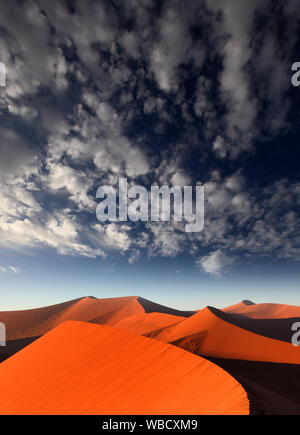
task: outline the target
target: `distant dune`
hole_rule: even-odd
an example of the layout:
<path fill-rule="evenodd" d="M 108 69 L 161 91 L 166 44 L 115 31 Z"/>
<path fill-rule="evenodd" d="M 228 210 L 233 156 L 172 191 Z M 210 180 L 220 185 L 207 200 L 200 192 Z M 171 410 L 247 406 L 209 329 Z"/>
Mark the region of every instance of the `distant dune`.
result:
<path fill-rule="evenodd" d="M 255 304 L 244 301 L 240 303 L 223 309 L 222 311 L 232 314 L 242 315 L 250 318 L 257 319 L 272 319 L 293 318 L 300 317 L 300 307 L 296 306 L 285 305 L 279 304 Z"/>
<path fill-rule="evenodd" d="M 214 314 L 227 322 L 244 329 L 259 335 L 277 340 L 283 341 L 287 343 L 291 344 L 292 331 L 292 327 L 294 323 L 300 322 L 300 317 L 282 318 L 278 317 L 272 318 L 254 318 L 239 314 L 231 313 L 215 309 L 216 308 L 211 308 L 211 310 Z M 272 310 L 272 306 L 269 310 L 269 315 Z M 292 311 L 295 313 L 295 310 Z"/>
<path fill-rule="evenodd" d="M 0 414 L 7 414 L 175 414 L 249 414 L 249 404 L 246 393 L 239 383 L 224 371 L 213 364 L 201 358 L 176 347 L 110 327 L 70 321 L 62 324 L 0 365 Z"/>
<path fill-rule="evenodd" d="M 30 310 L 18 311 L 0 312 L 0 321 L 6 325 L 7 335 L 7 344 L 6 348 L 0 348 L 0 363 L 33 341 L 63 322 L 69 320 L 75 320 L 107 325 L 114 325 L 124 320 L 123 328 L 129 331 L 133 331 L 134 327 L 139 328 L 138 333 L 142 334 L 147 333 L 153 330 L 176 322 L 178 318 L 182 319 L 193 314 L 193 312 L 180 311 L 160 305 L 139 297 L 127 297 L 99 299 L 92 297 L 86 297 L 51 306 Z M 154 316 L 159 313 L 156 317 L 157 325 L 154 321 Z M 127 321 L 131 316 L 136 316 L 132 319 Z M 133 322 L 132 326 L 129 325 Z"/>
<path fill-rule="evenodd" d="M 113 325 L 130 316 L 154 312 L 176 316 L 187 317 L 195 313 L 191 312 L 180 311 L 160 305 L 139 297 L 128 297 L 99 299 L 92 297 L 85 297 L 64 303 L 42 308 L 20 311 L 16 311 L 0 312 L 0 321 L 6 325 L 7 333 L 7 340 L 17 340 L 32 337 L 39 337 L 64 321 L 69 320 L 77 320 L 109 325 Z"/>
<path fill-rule="evenodd" d="M 92 322 L 111 325 L 128 316 L 146 312 L 138 302 L 136 297 L 98 299 L 90 297 L 83 298 L 43 308 L 22 311 L 8 312 L 0 312 L 0 321 L 6 325 L 7 333 L 7 340 L 15 340 L 41 336 L 64 321 L 69 320 L 76 320 Z"/>

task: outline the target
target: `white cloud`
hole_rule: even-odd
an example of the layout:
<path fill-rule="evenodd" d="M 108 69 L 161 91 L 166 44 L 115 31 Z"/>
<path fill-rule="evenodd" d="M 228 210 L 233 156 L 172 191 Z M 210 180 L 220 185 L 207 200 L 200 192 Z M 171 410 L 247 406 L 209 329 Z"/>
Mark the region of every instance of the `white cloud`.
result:
<path fill-rule="evenodd" d="M 223 138 L 224 137 L 218 136 L 215 140 L 213 144 L 213 151 L 215 152 L 216 156 L 222 159 L 223 159 L 227 156 L 228 152 L 228 147 L 227 147 Z"/>
<path fill-rule="evenodd" d="M 238 173 L 237 173 L 233 175 L 229 177 L 228 177 L 225 183 L 226 188 L 234 192 L 240 192 L 243 188 L 245 184 L 245 178 Z"/>
<path fill-rule="evenodd" d="M 59 214 L 49 216 L 44 215 L 45 222 L 37 220 L 31 220 L 27 218 L 23 219 L 16 219 L 12 221 L 0 218 L 0 245 L 4 247 L 9 247 L 12 249 L 25 248 L 36 248 L 49 247 L 55 249 L 59 253 L 65 255 L 71 255 L 95 258 L 98 256 L 106 256 L 100 247 L 93 247 L 81 242 L 79 237 L 83 229 L 70 217 Z"/>
<path fill-rule="evenodd" d="M 231 264 L 232 264 L 233 260 L 220 250 L 218 250 L 214 252 L 197 260 L 196 264 L 201 267 L 204 272 L 215 276 L 220 276 L 221 274 L 224 270 L 226 268 Z"/>
<path fill-rule="evenodd" d="M 160 255 L 164 257 L 174 257 L 185 250 L 186 246 L 186 235 L 182 233 L 176 225 L 171 223 L 166 224 L 159 222 L 161 223 L 149 223 L 148 227 L 151 232 L 153 237 L 153 241 L 149 247 L 149 252 L 150 256 L 155 256 Z"/>
<path fill-rule="evenodd" d="M 179 85 L 178 66 L 183 63 L 188 63 L 194 57 L 198 57 L 197 62 L 201 59 L 201 55 L 198 51 L 195 42 L 192 52 L 193 41 L 191 37 L 189 26 L 185 16 L 185 11 L 178 7 L 166 7 L 159 23 L 159 37 L 158 41 L 154 46 L 151 54 L 150 63 L 153 72 L 160 88 L 164 91 L 168 92 L 177 90 Z"/>
<path fill-rule="evenodd" d="M 138 40 L 133 32 L 124 32 L 123 37 L 122 35 L 121 43 L 128 54 L 132 57 L 136 59 L 139 58 L 140 54 L 139 48 L 139 44 Z"/>
<path fill-rule="evenodd" d="M 141 256 L 141 255 L 140 251 L 134 250 L 130 256 L 128 260 L 129 263 L 132 264 L 136 263 L 138 261 Z"/>
<path fill-rule="evenodd" d="M 113 223 L 106 225 L 97 224 L 93 227 L 96 231 L 96 235 L 92 237 L 94 241 L 97 240 L 100 245 L 106 249 L 118 251 L 122 253 L 128 251 L 130 247 L 132 242 L 127 232 L 131 229 L 126 225 L 118 225 Z"/>
<path fill-rule="evenodd" d="M 19 274 L 21 272 L 21 268 L 20 267 L 10 266 L 6 267 L 2 266 L 0 266 L 0 272 L 4 273 L 9 272 L 11 272 L 15 274 Z"/>
<path fill-rule="evenodd" d="M 134 178 L 138 176 L 147 174 L 150 170 L 150 166 L 144 153 L 136 144 L 132 144 L 129 140 L 123 133 L 123 122 L 121 118 L 110 104 L 102 102 L 99 96 L 93 98 L 85 94 L 85 99 L 96 111 L 96 117 L 81 109 L 76 117 L 76 128 L 65 122 L 58 125 L 49 139 L 48 156 L 49 154 L 49 166 L 54 168 L 57 171 L 62 171 L 62 165 L 56 163 L 65 155 L 69 156 L 74 163 L 87 164 L 95 164 L 96 168 L 102 172 L 106 172 L 110 171 L 120 174 L 124 171 L 124 175 Z M 75 189 L 81 192 L 80 197 L 84 202 L 88 202 L 82 198 L 82 188 L 71 186 L 69 181 L 67 186 L 71 187 L 70 193 Z M 64 173 L 70 172 L 71 168 L 64 167 Z M 51 180 L 56 179 L 56 174 L 52 178 L 50 173 Z M 75 132 L 80 134 L 76 137 L 73 136 Z M 76 175 L 77 179 L 83 178 Z M 75 180 L 73 175 L 71 180 Z M 84 177 L 87 181 L 89 177 Z"/>
<path fill-rule="evenodd" d="M 171 180 L 172 184 L 178 186 L 182 187 L 191 185 L 191 179 L 188 175 L 183 172 L 177 172 L 172 176 Z"/>
<path fill-rule="evenodd" d="M 61 164 L 57 164 L 50 162 L 48 164 L 49 175 L 45 177 L 45 181 L 48 185 L 50 189 L 55 190 L 66 189 L 70 194 L 70 199 L 75 202 L 78 206 L 80 208 L 92 209 L 95 208 L 95 202 L 89 197 L 87 192 L 91 188 L 93 184 L 93 180 L 91 177 L 87 177 L 83 172 L 75 170 L 69 166 L 65 166 Z"/>
<path fill-rule="evenodd" d="M 263 36 L 253 33 L 254 15 L 264 7 L 255 0 L 246 4 L 237 0 L 207 2 L 207 7 L 215 13 L 206 14 L 199 2 L 190 2 L 188 8 L 179 2 L 165 2 L 159 17 L 154 17 L 151 0 L 128 0 L 120 6 L 125 19 L 132 24 L 130 32 L 121 28 L 113 3 L 78 0 L 71 15 L 65 2 L 26 1 L 21 9 L 14 0 L 1 9 L 0 27 L 4 29 L 0 44 L 0 59 L 7 64 L 7 87 L 0 97 L 0 112 L 7 117 L 6 127 L 1 127 L 0 166 L 1 173 L 0 198 L 0 245 L 16 249 L 49 247 L 64 255 L 106 256 L 109 252 L 127 254 L 130 262 L 135 261 L 143 250 L 146 255 L 174 256 L 187 250 L 196 258 L 200 248 L 214 248 L 214 252 L 203 259 L 204 268 L 217 271 L 228 252 L 238 248 L 250 255 L 258 253 L 286 258 L 299 256 L 299 220 L 293 208 L 299 197 L 299 185 L 285 180 L 260 188 L 249 185 L 239 171 L 223 178 L 221 171 L 205 175 L 205 159 L 199 176 L 206 176 L 206 222 L 203 232 L 187 236 L 180 225 L 150 225 L 138 235 L 133 235 L 126 225 L 94 226 L 96 201 L 93 195 L 100 181 L 115 185 L 120 177 L 152 179 L 159 184 L 191 185 L 189 173 L 184 171 L 190 151 L 208 151 L 205 143 L 212 144 L 212 151 L 218 159 L 237 157 L 244 150 L 249 150 L 254 138 L 259 137 L 259 120 L 270 134 L 286 125 L 286 115 L 290 104 L 284 93 L 291 82 L 286 79 L 285 68 L 295 42 L 287 39 L 280 48 L 273 30 L 274 21 L 268 19 Z M 163 135 L 166 128 L 172 127 L 182 116 L 182 135 L 169 144 L 155 140 L 152 135 Z M 205 32 L 212 51 L 206 55 L 207 68 L 201 69 L 207 42 L 193 40 L 190 29 L 197 24 Z M 298 26 L 297 3 L 291 0 L 282 10 L 296 34 Z M 152 114 L 150 124 L 140 133 L 131 137 L 135 120 L 139 121 L 144 114 Z M 187 98 L 185 84 L 187 64 L 195 78 L 195 93 Z M 205 71 L 218 58 L 223 59 L 218 77 L 205 77 Z M 73 77 L 74 91 L 69 99 L 67 80 L 70 73 Z M 255 81 L 264 85 L 257 87 L 254 99 L 251 88 Z M 152 92 L 154 79 L 162 92 Z M 263 106 L 264 114 L 260 120 L 255 117 Z M 199 139 L 198 129 L 202 129 L 205 140 Z M 137 68 L 130 69 L 134 58 Z M 151 130 L 151 142 L 146 128 Z M 161 142 L 161 151 L 155 152 Z"/>
<path fill-rule="evenodd" d="M 34 248 L 49 247 L 57 250 L 59 253 L 67 255 L 77 255 L 91 257 L 104 256 L 103 250 L 99 247 L 90 246 L 81 241 L 81 236 L 84 232 L 84 228 L 77 221 L 68 209 L 55 210 L 45 211 L 29 190 L 30 184 L 27 184 L 26 179 L 13 179 L 0 187 L 0 246 L 17 250 L 25 248 Z"/>
<path fill-rule="evenodd" d="M 0 127 L 0 171 L 2 178 L 5 174 L 5 176 L 17 175 L 22 167 L 32 164 L 34 159 L 34 152 L 19 134 L 7 128 Z"/>
<path fill-rule="evenodd" d="M 224 69 L 221 75 L 221 84 L 224 95 L 224 101 L 228 99 L 227 92 L 232 100 L 227 118 L 227 134 L 234 142 L 235 146 L 248 148 L 251 144 L 247 144 L 247 131 L 253 124 L 257 111 L 257 102 L 250 96 L 249 81 L 249 77 L 245 71 L 245 67 L 251 56 L 250 41 L 251 43 L 250 35 L 255 11 L 259 3 L 257 0 L 241 4 L 240 0 L 230 0 L 222 3 L 222 7 L 224 22 L 224 30 L 231 35 L 224 48 L 225 59 L 224 62 Z M 238 131 L 242 132 L 243 143 L 236 144 L 240 137 Z M 234 147 L 231 153 L 235 154 Z"/>

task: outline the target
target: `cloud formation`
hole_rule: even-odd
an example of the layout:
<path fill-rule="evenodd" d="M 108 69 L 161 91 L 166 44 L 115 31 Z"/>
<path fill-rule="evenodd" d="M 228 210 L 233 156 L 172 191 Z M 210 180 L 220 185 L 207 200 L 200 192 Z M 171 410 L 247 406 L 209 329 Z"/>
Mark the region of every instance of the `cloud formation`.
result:
<path fill-rule="evenodd" d="M 21 268 L 13 266 L 11 266 L 5 267 L 0 265 L 0 272 L 5 273 L 7 272 L 11 272 L 15 274 L 19 274 L 21 272 Z"/>
<path fill-rule="evenodd" d="M 232 259 L 229 258 L 225 253 L 220 250 L 216 250 L 218 251 L 213 252 L 208 255 L 201 258 L 195 263 L 202 268 L 204 272 L 218 277 L 224 270 L 227 267 L 232 263 Z"/>
<path fill-rule="evenodd" d="M 21 7 L 16 0 L 2 4 L 0 22 L 0 60 L 7 66 L 7 87 L 0 89 L 0 246 L 16 249 L 52 249 L 62 255 L 89 257 L 126 256 L 131 264 L 145 257 L 174 257 L 180 253 L 189 254 L 204 272 L 218 275 L 239 255 L 299 259 L 299 180 L 286 174 L 258 180 L 243 168 L 247 159 L 254 158 L 260 147 L 292 129 L 291 116 L 293 100 L 289 93 L 289 63 L 298 43 L 287 36 L 289 31 L 297 32 L 300 16 L 296 3 L 279 1 L 262 3 L 254 0 L 245 4 L 239 0 L 190 1 L 188 8 L 179 1 L 128 0 L 115 2 L 78 0 L 72 3 L 65 1 L 25 0 Z M 102 183 L 116 186 L 120 177 L 127 177 L 130 184 L 205 184 L 206 200 L 206 221 L 203 233 L 188 235 L 180 223 L 148 224 L 138 228 L 121 224 L 102 225 L 96 221 L 96 190 Z M 281 44 L 277 26 L 278 15 L 282 17 L 281 30 L 286 37 Z"/>

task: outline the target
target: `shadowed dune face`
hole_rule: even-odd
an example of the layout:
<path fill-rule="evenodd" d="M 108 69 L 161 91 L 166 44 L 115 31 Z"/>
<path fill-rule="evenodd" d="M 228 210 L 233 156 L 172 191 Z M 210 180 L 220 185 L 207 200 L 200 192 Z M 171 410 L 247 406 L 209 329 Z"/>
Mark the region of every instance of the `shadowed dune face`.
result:
<path fill-rule="evenodd" d="M 286 343 L 259 335 L 244 329 L 229 322 L 227 316 L 226 321 L 215 314 L 220 310 L 205 308 L 193 316 L 179 323 L 148 334 L 150 337 L 170 343 L 183 348 L 189 351 L 205 356 L 212 356 L 222 358 L 284 363 L 295 364 L 300 364 L 300 356 L 299 349 L 294 347 L 291 343 Z"/>
<path fill-rule="evenodd" d="M 221 367 L 233 376 L 247 391 L 250 402 L 250 406 L 251 414 L 260 415 L 300 415 L 300 392 L 298 380 L 300 376 L 300 365 L 282 364 L 235 360 L 214 358 L 207 358 Z"/>
<path fill-rule="evenodd" d="M 300 318 L 300 307 L 287 305 L 277 304 L 254 304 L 250 305 L 245 303 L 246 301 L 240 303 L 223 309 L 224 312 L 235 315 L 240 315 L 255 319 L 273 319 L 296 318 Z"/>
<path fill-rule="evenodd" d="M 230 375 L 210 362 L 176 347 L 110 327 L 78 322 L 65 322 L 0 365 L 0 414 L 173 414 L 249 414 L 249 403 L 245 391 Z"/>
<path fill-rule="evenodd" d="M 30 344 L 34 341 L 40 337 L 28 337 L 30 338 L 26 338 L 17 340 L 12 340 L 7 342 L 5 347 L 0 347 L 0 363 L 4 361 L 22 349 Z"/>
<path fill-rule="evenodd" d="M 142 298 L 138 296 L 138 301 L 144 309 L 146 313 L 155 313 L 153 312 L 167 314 L 175 316 L 184 317 L 190 317 L 196 313 L 196 311 L 182 311 L 167 307 L 150 301 Z"/>

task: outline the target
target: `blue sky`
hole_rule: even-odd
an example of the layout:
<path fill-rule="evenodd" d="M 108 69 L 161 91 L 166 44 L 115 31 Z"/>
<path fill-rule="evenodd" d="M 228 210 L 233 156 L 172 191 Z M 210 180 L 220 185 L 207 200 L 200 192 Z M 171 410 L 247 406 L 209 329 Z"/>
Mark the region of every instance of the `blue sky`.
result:
<path fill-rule="evenodd" d="M 6 65 L 6 87 L 0 87 L 0 309 L 18 309 L 41 306 L 87 295 L 102 297 L 137 295 L 182 309 L 196 309 L 206 305 L 226 306 L 247 298 L 257 302 L 274 302 L 299 304 L 300 261 L 299 206 L 300 202 L 299 145 L 299 88 L 291 86 L 292 65 L 299 60 L 299 9 L 297 1 L 269 0 L 265 2 L 232 0 L 223 1 L 191 0 L 187 9 L 181 1 L 131 0 L 68 0 L 49 2 L 45 0 L 0 1 L 0 61 Z M 120 178 L 127 178 L 129 185 L 203 186 L 205 190 L 205 224 L 202 232 L 185 233 L 184 223 L 165 222 L 152 223 L 115 222 L 101 223 L 96 218 L 96 190 L 103 185 L 117 187 Z"/>
<path fill-rule="evenodd" d="M 245 267 L 241 270 L 233 269 L 229 272 L 216 276 L 209 275 L 194 267 L 188 256 L 179 256 L 173 259 L 165 258 L 159 258 L 141 261 L 129 266 L 126 258 L 116 260 L 84 259 L 45 253 L 26 256 L 13 254 L 7 264 L 14 260 L 22 266 L 19 273 L 8 271 L 1 275 L 3 286 L 1 290 L 1 310 L 25 309 L 53 304 L 84 296 L 109 297 L 135 295 L 154 300 L 179 309 L 194 310 L 209 305 L 221 308 L 235 303 L 240 300 L 249 299 L 257 303 L 265 302 L 284 303 L 299 305 L 299 275 L 297 267 L 284 266 L 278 271 L 278 265 L 274 267 L 270 266 L 263 267 L 253 266 L 251 268 Z M 7 256 L 0 256 L 3 261 L 7 260 Z"/>

